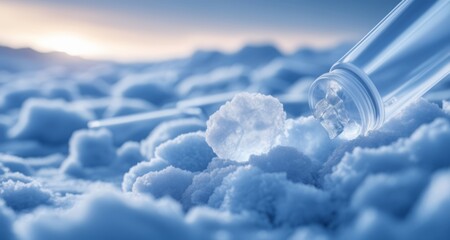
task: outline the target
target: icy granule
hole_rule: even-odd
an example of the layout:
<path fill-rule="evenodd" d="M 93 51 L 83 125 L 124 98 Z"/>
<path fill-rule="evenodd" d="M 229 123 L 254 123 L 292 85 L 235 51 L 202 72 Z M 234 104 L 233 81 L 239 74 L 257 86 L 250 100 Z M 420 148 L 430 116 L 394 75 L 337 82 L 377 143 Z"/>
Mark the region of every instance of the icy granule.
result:
<path fill-rule="evenodd" d="M 218 156 L 222 158 L 243 162 L 247 161 L 250 155 L 256 155 L 268 152 L 276 143 L 278 138 L 284 131 L 284 124 L 286 116 L 281 103 L 273 97 L 255 93 L 242 93 L 237 95 L 229 102 L 224 105 L 215 113 L 211 116 L 207 122 L 206 139 L 207 142 Z"/>

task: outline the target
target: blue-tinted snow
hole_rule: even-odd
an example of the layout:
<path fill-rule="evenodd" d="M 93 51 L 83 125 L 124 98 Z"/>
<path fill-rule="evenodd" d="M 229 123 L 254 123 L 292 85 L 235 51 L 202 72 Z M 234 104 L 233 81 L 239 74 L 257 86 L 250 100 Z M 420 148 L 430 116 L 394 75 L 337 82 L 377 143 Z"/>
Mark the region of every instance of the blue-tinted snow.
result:
<path fill-rule="evenodd" d="M 283 54 L 271 45 L 249 45 L 233 53 L 200 50 L 187 58 L 156 63 L 118 64 L 107 62 L 92 62 L 59 54 L 41 54 L 29 49 L 17 50 L 0 47 L 0 240 L 127 239 L 448 239 L 450 212 L 450 97 L 442 94 L 415 102 L 377 131 L 351 141 L 330 140 L 320 124 L 310 116 L 306 96 L 309 84 L 347 51 L 351 45 L 345 44 L 331 49 L 302 49 L 291 55 Z M 182 114 L 99 129 L 87 129 L 87 121 L 184 106 L 176 101 L 198 101 L 198 97 L 231 91 L 246 92 L 236 95 L 232 100 L 201 106 L 202 114 Z M 448 90 L 449 83 L 439 84 L 439 91 Z"/>

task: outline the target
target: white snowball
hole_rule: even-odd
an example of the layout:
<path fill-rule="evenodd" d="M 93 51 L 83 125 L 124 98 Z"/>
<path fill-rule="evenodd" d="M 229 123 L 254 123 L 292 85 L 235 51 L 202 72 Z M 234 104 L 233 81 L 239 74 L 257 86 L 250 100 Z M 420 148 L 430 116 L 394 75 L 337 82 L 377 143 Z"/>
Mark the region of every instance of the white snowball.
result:
<path fill-rule="evenodd" d="M 256 155 L 266 153 L 275 145 L 279 136 L 283 133 L 286 114 L 281 103 L 277 99 L 273 97 L 255 93 L 242 93 L 237 95 L 229 102 L 224 105 L 210 117 L 207 123 L 206 140 L 213 150 L 220 158 L 224 158 L 242 162 L 248 161 L 250 155 Z"/>

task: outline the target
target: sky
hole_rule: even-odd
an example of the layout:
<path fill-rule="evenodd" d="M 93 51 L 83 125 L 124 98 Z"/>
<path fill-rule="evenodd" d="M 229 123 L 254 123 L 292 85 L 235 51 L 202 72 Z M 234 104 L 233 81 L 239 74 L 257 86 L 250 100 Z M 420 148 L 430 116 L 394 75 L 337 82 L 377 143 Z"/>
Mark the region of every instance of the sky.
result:
<path fill-rule="evenodd" d="M 164 59 L 189 55 L 197 49 L 217 49 L 225 51 L 233 51 L 248 43 L 275 43 L 282 51 L 291 52 L 300 47 L 305 46 L 320 48 L 332 46 L 345 41 L 357 41 L 362 37 L 392 9 L 400 0 L 294 0 L 146 0 L 0 0 L 0 45 L 15 47 L 31 47 L 41 51 L 59 51 L 78 56 L 94 59 L 106 59 L 122 61 L 134 61 Z"/>

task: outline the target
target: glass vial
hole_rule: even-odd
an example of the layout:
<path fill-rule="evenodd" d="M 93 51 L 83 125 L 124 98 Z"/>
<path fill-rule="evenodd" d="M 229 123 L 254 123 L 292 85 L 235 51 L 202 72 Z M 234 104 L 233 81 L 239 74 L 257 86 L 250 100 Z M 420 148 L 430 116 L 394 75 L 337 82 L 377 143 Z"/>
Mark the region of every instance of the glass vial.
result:
<path fill-rule="evenodd" d="M 441 80 L 448 76 L 450 71 L 450 0 L 404 0 L 395 8 L 338 62 L 334 64 L 329 72 L 319 77 L 311 86 L 309 93 L 309 103 L 314 115 L 321 123 L 332 139 L 338 136 L 345 139 L 353 139 L 360 135 L 365 135 L 371 130 L 376 129 L 410 103 L 418 99 Z"/>

